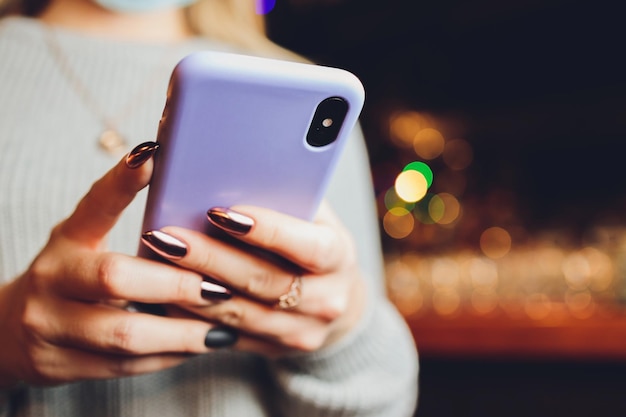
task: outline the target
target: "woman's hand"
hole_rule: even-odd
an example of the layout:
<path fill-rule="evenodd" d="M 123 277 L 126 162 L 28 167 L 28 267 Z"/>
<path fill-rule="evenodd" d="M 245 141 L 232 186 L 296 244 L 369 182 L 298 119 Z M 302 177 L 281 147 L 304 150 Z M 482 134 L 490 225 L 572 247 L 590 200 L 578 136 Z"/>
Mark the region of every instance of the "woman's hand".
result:
<path fill-rule="evenodd" d="M 20 380 L 34 384 L 51 384 L 86 379 L 108 378 L 160 370 L 178 364 L 191 354 L 208 352 L 204 339 L 221 343 L 234 342 L 232 330 L 215 327 L 205 321 L 180 318 L 168 318 L 126 311 L 127 300 L 155 303 L 175 303 L 200 306 L 209 304 L 201 295 L 202 277 L 197 274 L 143 259 L 105 252 L 105 238 L 123 210 L 149 181 L 152 168 L 150 157 L 157 145 L 148 143 L 138 147 L 94 185 L 69 218 L 54 228 L 47 244 L 22 276 L 0 289 L 0 388 L 9 386 Z"/>
<path fill-rule="evenodd" d="M 208 215 L 213 224 L 245 243 L 276 255 L 289 262 L 278 262 L 240 245 L 232 245 L 200 233 L 180 228 L 170 227 L 144 235 L 144 241 L 158 253 L 185 268 L 199 272 L 232 289 L 234 296 L 229 300 L 203 307 L 184 307 L 189 311 L 208 320 L 221 323 L 241 331 L 238 348 L 244 348 L 241 344 L 247 341 L 247 347 L 267 356 L 277 356 L 293 351 L 314 351 L 335 342 L 352 329 L 360 318 L 365 302 L 365 287 L 359 272 L 354 245 L 350 236 L 327 205 L 323 204 L 314 223 L 293 218 L 270 210 L 247 206 L 210 209 Z M 290 299 L 281 307 L 278 302 L 281 296 Z"/>

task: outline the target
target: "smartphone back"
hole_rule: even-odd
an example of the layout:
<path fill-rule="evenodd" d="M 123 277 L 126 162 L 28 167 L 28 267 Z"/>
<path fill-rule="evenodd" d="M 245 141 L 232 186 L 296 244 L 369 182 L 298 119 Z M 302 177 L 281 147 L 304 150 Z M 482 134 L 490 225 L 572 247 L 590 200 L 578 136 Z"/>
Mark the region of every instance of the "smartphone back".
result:
<path fill-rule="evenodd" d="M 155 157 L 155 167 L 149 190 L 143 226 L 144 232 L 172 224 L 207 232 L 206 212 L 210 207 L 249 204 L 271 208 L 296 217 L 311 220 L 324 194 L 326 186 L 350 132 L 357 120 L 364 101 L 363 88 L 357 78 L 343 70 L 313 65 L 216 52 L 200 52 L 188 56 L 179 63 L 172 74 L 167 102 L 160 125 L 158 139 L 160 147 Z"/>

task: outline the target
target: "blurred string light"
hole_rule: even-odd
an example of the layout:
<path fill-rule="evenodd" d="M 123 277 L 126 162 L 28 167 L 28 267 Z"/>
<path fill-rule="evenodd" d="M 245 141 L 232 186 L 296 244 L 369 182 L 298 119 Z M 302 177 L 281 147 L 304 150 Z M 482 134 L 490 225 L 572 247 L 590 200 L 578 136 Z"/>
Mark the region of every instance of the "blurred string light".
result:
<path fill-rule="evenodd" d="M 417 221 L 423 224 L 430 224 L 449 225 L 453 223 L 461 216 L 461 205 L 457 198 L 448 193 L 428 193 L 429 189 L 433 183 L 434 175 L 429 165 L 420 161 L 415 161 L 406 165 L 402 171 L 396 178 L 394 185 L 384 194 L 384 203 L 387 210 L 383 218 L 383 227 L 387 235 L 395 239 L 401 239 L 407 237 L 414 229 Z"/>
<path fill-rule="evenodd" d="M 409 251 L 391 256 L 386 266 L 391 299 L 402 306 L 402 311 L 412 315 L 433 313 L 445 317 L 453 317 L 458 314 L 468 313 L 480 316 L 504 314 L 513 319 L 525 319 L 556 323 L 567 318 L 586 319 L 594 316 L 608 318 L 620 313 L 615 308 L 622 296 L 618 269 L 624 262 L 617 250 L 623 251 L 626 247 L 626 227 L 621 240 L 601 246 L 586 246 L 582 248 L 573 248 L 570 243 L 557 244 L 552 240 L 545 238 L 500 258 L 495 259 L 470 251 L 461 251 L 445 254 L 428 254 Z"/>
<path fill-rule="evenodd" d="M 413 210 L 415 206 L 415 203 L 410 203 L 405 201 L 398 196 L 396 192 L 394 186 L 385 193 L 384 199 L 384 203 L 387 210 L 391 210 L 395 208 L 401 208 L 406 209 L 407 213 Z"/>
<path fill-rule="evenodd" d="M 483 315 L 493 312 L 498 306 L 500 301 L 498 293 L 499 275 L 496 263 L 492 259 L 474 258 L 468 262 L 467 269 L 469 274 L 472 290 L 470 297 L 470 302 L 474 312 Z"/>
<path fill-rule="evenodd" d="M 410 171 L 416 171 L 422 174 L 426 180 L 428 188 L 432 185 L 434 176 L 432 170 L 425 162 L 416 161 L 408 164 L 404 167 L 403 172 Z"/>
<path fill-rule="evenodd" d="M 611 259 L 607 254 L 593 247 L 586 247 L 566 256 L 561 263 L 561 271 L 569 288 L 574 291 L 585 291 L 589 289 L 596 291 L 605 291 L 611 286 L 615 273 Z"/>
<path fill-rule="evenodd" d="M 413 211 L 417 220 L 424 224 L 437 224 L 445 226 L 450 225 L 460 218 L 461 210 L 461 206 L 457 198 L 448 193 L 429 194 L 417 204 Z"/>
<path fill-rule="evenodd" d="M 424 292 L 421 287 L 419 281 L 415 281 L 415 274 L 412 268 L 403 261 L 389 262 L 386 266 L 388 274 L 395 278 L 387 282 L 389 286 L 388 291 L 394 303 L 403 315 L 407 316 L 418 313 L 423 308 L 424 300 Z"/>
<path fill-rule="evenodd" d="M 568 317 L 587 319 L 594 316 L 609 317 L 616 313 L 615 304 L 622 302 L 625 293 L 618 278 L 626 266 L 622 256 L 626 251 L 626 228 L 620 232 L 613 232 L 611 238 L 593 239 L 580 249 L 572 248 L 569 240 L 557 239 L 560 234 L 544 233 L 539 241 L 513 249 L 513 237 L 520 236 L 518 228 L 489 227 L 482 231 L 478 240 L 480 255 L 473 251 L 460 251 L 453 254 L 430 255 L 414 252 L 419 263 L 402 254 L 403 271 L 401 285 L 392 286 L 395 298 L 409 314 L 427 314 L 431 312 L 441 316 L 450 317 L 465 312 L 481 316 L 503 314 L 515 319 L 524 318 L 555 323 Z M 463 206 L 452 193 L 433 193 L 429 191 L 420 200 L 410 203 L 401 199 L 392 187 L 385 196 L 385 204 L 389 212 L 386 221 L 393 238 L 404 238 L 417 229 L 421 234 L 437 229 L 430 227 L 418 227 L 418 223 L 443 225 L 457 221 L 462 216 Z M 411 169 L 422 173 L 429 187 L 433 182 L 429 179 L 431 161 L 408 164 L 403 171 Z M 472 158 L 453 157 L 448 159 L 449 172 L 453 172 L 453 168 L 463 169 Z M 592 231 L 592 236 L 604 236 L 605 228 Z M 395 274 L 390 270 L 389 281 L 393 283 Z M 454 154 L 445 152 L 441 158 Z M 459 141 L 459 149 L 466 145 Z M 437 186 L 442 185 L 438 175 Z"/>
<path fill-rule="evenodd" d="M 431 268 L 433 292 L 432 297 L 432 303 L 433 309 L 440 315 L 445 316 L 455 314 L 461 305 L 461 296 L 459 292 L 461 277 L 461 270 L 457 261 L 451 258 L 443 258 L 434 260 Z"/>
<path fill-rule="evenodd" d="M 416 161 L 406 165 L 401 172 L 396 178 L 394 186 L 395 191 L 400 199 L 408 203 L 416 203 L 424 198 L 433 182 L 433 171 L 428 165 L 422 162 Z"/>
<path fill-rule="evenodd" d="M 415 218 L 413 214 L 416 204 L 426 196 L 429 188 L 432 184 L 434 175 L 431 168 L 426 164 L 419 161 L 415 161 L 405 166 L 401 173 L 397 175 L 393 187 L 388 190 L 385 195 L 384 200 L 387 211 L 383 218 L 383 227 L 387 235 L 395 239 L 401 239 L 406 237 L 414 230 L 415 224 Z"/>
<path fill-rule="evenodd" d="M 394 185 L 384 194 L 384 203 L 387 210 L 383 216 L 383 226 L 388 235 L 395 239 L 401 239 L 410 235 L 417 223 L 429 225 L 435 224 L 449 228 L 455 227 L 462 214 L 462 206 L 457 196 L 465 190 L 466 178 L 462 171 L 473 163 L 473 151 L 469 143 L 462 139 L 445 140 L 444 135 L 437 129 L 434 119 L 429 115 L 411 110 L 394 112 L 389 120 L 389 135 L 394 144 L 402 148 L 412 149 L 417 157 L 425 161 L 431 161 L 440 157 L 446 168 L 442 173 L 443 181 L 439 184 L 439 188 L 445 187 L 447 192 L 429 193 L 434 177 L 430 162 L 417 161 L 407 164 L 395 178 Z M 408 218 L 412 214 L 414 218 Z"/>
<path fill-rule="evenodd" d="M 488 257 L 492 259 L 498 259 L 503 257 L 511 251 L 512 239 L 508 231 L 500 227 L 491 227 L 482 232 L 480 239 L 480 247 L 483 253 Z"/>
<path fill-rule="evenodd" d="M 415 220 L 410 211 L 400 207 L 389 209 L 383 218 L 383 227 L 386 233 L 391 237 L 395 239 L 401 239 L 407 237 L 413 230 L 415 226 Z"/>
<path fill-rule="evenodd" d="M 437 123 L 428 115 L 412 111 L 402 111 L 394 114 L 389 120 L 390 139 L 405 153 L 422 160 L 407 165 L 395 178 L 394 185 L 384 195 L 385 212 L 383 222 L 387 235 L 395 239 L 404 239 L 413 234 L 406 242 L 410 244 L 425 242 L 416 238 L 441 231 L 435 225 L 450 229 L 459 227 L 460 233 L 443 232 L 451 237 L 471 233 L 471 238 L 478 248 L 462 249 L 450 254 L 419 252 L 413 247 L 390 256 L 398 256 L 387 270 L 391 297 L 406 315 L 435 313 L 449 318 L 466 311 L 476 315 L 504 314 L 514 319 L 524 318 L 555 323 L 569 316 L 584 319 L 594 316 L 609 317 L 618 313 L 614 306 L 626 300 L 626 292 L 620 279 L 626 269 L 626 228 L 606 234 L 606 228 L 592 230 L 594 239 L 580 248 L 574 248 L 571 241 L 558 233 L 544 234 L 537 240 L 528 239 L 519 227 L 482 227 L 482 219 L 494 217 L 500 223 L 513 224 L 504 204 L 490 203 L 491 212 L 473 216 L 467 224 L 460 224 L 464 211 L 471 214 L 482 206 L 469 198 L 463 205 L 461 199 L 470 183 L 466 171 L 474 161 L 474 151 L 469 142 L 459 138 L 451 139 L 443 136 L 455 128 L 438 130 L 443 124 Z M 432 188 L 434 175 L 432 168 L 436 168 L 436 188 Z M 388 181 L 393 180 L 393 169 L 388 171 Z M 481 232 L 477 239 L 475 231 Z"/>
<path fill-rule="evenodd" d="M 409 203 L 414 203 L 424 198 L 428 190 L 428 182 L 425 176 L 420 172 L 413 170 L 402 171 L 396 178 L 395 183 L 395 190 L 398 196 L 403 200 Z"/>
<path fill-rule="evenodd" d="M 424 159 L 429 160 L 435 159 L 443 153 L 445 145 L 445 141 L 441 132 L 434 128 L 426 128 L 419 131 L 415 136 L 413 140 L 413 147 L 416 154 Z"/>
<path fill-rule="evenodd" d="M 416 206 L 413 211 L 414 216 L 420 223 L 427 224 L 436 224 L 436 218 L 439 217 L 439 213 L 433 213 L 431 210 L 431 204 L 439 198 L 436 195 L 429 192 Z"/>
<path fill-rule="evenodd" d="M 438 193 L 429 201 L 429 212 L 431 217 L 437 224 L 444 225 L 450 225 L 460 218 L 461 212 L 461 205 L 457 198 L 448 193 Z"/>
<path fill-rule="evenodd" d="M 415 111 L 401 111 L 393 114 L 390 119 L 389 130 L 391 140 L 397 145 L 404 148 L 409 148 L 413 147 L 413 143 L 416 136 L 421 130 L 431 125 L 431 123 L 426 116 Z"/>

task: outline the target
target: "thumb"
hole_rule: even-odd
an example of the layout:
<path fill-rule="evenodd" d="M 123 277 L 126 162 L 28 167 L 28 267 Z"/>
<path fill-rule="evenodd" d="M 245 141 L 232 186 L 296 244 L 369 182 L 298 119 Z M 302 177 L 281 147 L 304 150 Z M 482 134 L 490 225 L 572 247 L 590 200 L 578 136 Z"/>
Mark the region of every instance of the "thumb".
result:
<path fill-rule="evenodd" d="M 153 163 L 150 157 L 157 150 L 158 146 L 155 142 L 148 142 L 139 145 L 101 178 L 93 184 L 88 193 L 81 199 L 72 215 L 65 220 L 60 226 L 61 233 L 69 239 L 76 240 L 95 249 L 115 224 L 123 211 L 132 201 L 138 192 L 148 184 L 152 175 Z M 138 159 L 142 163 L 137 163 Z"/>

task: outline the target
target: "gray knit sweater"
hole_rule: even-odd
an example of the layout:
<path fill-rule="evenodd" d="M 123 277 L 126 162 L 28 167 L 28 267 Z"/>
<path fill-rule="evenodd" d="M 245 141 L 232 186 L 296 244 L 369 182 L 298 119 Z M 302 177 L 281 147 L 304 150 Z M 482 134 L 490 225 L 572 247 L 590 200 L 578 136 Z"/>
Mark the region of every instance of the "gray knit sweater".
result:
<path fill-rule="evenodd" d="M 51 388 L 24 387 L 0 394 L 0 416 L 98 417 L 103 416 L 221 416 L 251 417 L 258 416 L 412 416 L 417 394 L 417 358 L 412 339 L 401 317 L 385 298 L 378 233 L 365 147 L 357 131 L 341 162 L 327 196 L 356 239 L 362 267 L 370 289 L 367 313 L 355 330 L 336 345 L 316 353 L 296 355 L 276 361 L 241 352 L 225 351 L 199 356 L 174 369 L 137 377 L 100 381 L 83 382 Z M 94 181 L 114 165 L 120 156 L 110 156 L 97 147 L 97 137 L 103 129 L 102 116 L 111 117 L 128 140 L 128 148 L 155 137 L 171 68 L 184 54 L 201 49 L 230 49 L 205 39 L 197 39 L 173 46 L 114 42 L 63 31 L 58 34 L 59 43 L 69 62 L 105 115 L 86 103 L 52 57 L 46 42 L 47 30 L 36 20 L 19 17 L 0 19 L 0 283 L 6 283 L 25 270 L 46 241 L 51 227 L 71 213 L 76 203 Z M 143 193 L 126 212 L 110 238 L 110 250 L 133 254 L 137 246 L 144 199 Z"/>

